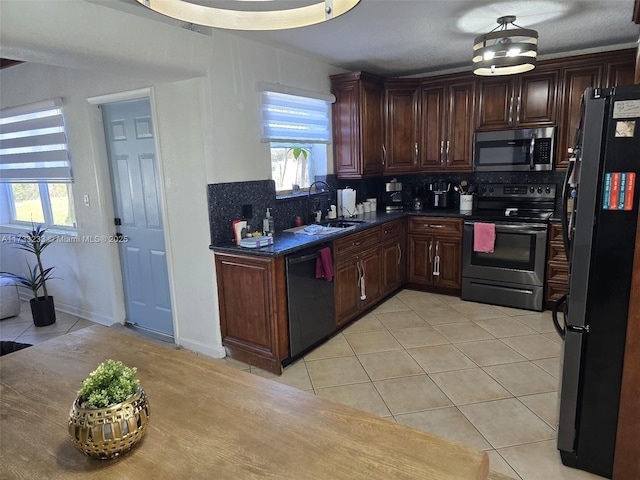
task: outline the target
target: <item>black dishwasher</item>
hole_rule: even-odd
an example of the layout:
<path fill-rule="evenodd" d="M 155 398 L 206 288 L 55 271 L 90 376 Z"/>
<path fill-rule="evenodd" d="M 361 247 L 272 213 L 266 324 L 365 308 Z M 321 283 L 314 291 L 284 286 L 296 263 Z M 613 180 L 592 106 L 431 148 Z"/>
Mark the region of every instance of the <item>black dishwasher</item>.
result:
<path fill-rule="evenodd" d="M 331 243 L 325 243 L 288 255 L 286 259 L 287 291 L 288 301 L 290 357 L 289 362 L 332 334 L 335 330 L 335 314 L 334 283 L 332 278 L 329 282 L 326 278 L 316 278 L 317 264 L 321 256 L 321 250 L 325 248 L 331 249 Z"/>

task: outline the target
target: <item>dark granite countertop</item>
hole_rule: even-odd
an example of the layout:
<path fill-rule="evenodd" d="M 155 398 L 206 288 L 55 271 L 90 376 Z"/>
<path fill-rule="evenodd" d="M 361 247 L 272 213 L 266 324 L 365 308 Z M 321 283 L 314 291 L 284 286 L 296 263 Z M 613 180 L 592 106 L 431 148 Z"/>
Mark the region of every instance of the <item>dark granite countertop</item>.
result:
<path fill-rule="evenodd" d="M 387 222 L 411 216 L 422 216 L 463 218 L 467 215 L 462 214 L 456 209 L 445 210 L 441 209 L 427 209 L 419 211 L 379 212 L 362 214 L 346 220 L 354 220 L 359 222 L 355 228 L 324 235 L 309 235 L 283 231 L 275 232 L 273 245 L 259 248 L 244 248 L 231 243 L 209 246 L 214 252 L 240 254 L 273 257 L 285 255 L 298 251 L 302 249 L 337 239 Z"/>

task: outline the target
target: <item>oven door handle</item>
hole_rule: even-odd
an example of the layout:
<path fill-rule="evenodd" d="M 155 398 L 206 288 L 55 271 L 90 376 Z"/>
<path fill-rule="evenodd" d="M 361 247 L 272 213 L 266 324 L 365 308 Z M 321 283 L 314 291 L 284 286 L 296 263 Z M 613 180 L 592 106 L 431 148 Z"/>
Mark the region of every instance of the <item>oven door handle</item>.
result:
<path fill-rule="evenodd" d="M 518 230 L 518 233 L 537 233 L 542 232 L 547 230 L 547 225 L 543 224 L 537 224 L 519 223 L 517 224 L 496 224 L 496 232 L 513 232 L 514 230 Z M 473 227 L 475 222 L 466 221 L 465 226 Z"/>

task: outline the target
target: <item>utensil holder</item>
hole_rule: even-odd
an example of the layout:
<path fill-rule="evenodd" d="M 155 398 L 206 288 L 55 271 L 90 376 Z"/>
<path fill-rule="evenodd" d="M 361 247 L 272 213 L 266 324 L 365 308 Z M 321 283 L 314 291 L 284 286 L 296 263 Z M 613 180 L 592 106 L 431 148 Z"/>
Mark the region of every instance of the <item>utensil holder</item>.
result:
<path fill-rule="evenodd" d="M 468 213 L 472 212 L 473 208 L 473 195 L 471 194 L 461 194 L 460 197 L 460 212 L 463 213 Z"/>

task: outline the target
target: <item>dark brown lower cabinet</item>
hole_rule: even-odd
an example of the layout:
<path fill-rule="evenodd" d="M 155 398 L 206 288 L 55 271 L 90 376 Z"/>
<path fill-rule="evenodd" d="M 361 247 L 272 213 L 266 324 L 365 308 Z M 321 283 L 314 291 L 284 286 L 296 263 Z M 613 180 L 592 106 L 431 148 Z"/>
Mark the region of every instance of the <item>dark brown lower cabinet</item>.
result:
<path fill-rule="evenodd" d="M 458 219 L 435 218 L 425 217 L 413 217 L 409 219 L 408 240 L 408 268 L 407 281 L 409 285 L 414 287 L 454 294 L 459 294 L 461 289 L 462 247 L 462 221 Z"/>
<path fill-rule="evenodd" d="M 381 249 L 379 245 L 380 227 L 376 227 L 360 233 L 356 233 L 334 241 L 335 283 L 336 325 L 340 326 L 351 320 L 376 303 L 382 298 L 381 283 Z"/>
<path fill-rule="evenodd" d="M 556 303 L 568 290 L 568 279 L 569 267 L 565 252 L 560 222 L 550 222 L 549 235 L 545 288 L 545 302 L 547 310 L 553 308 Z"/>
<path fill-rule="evenodd" d="M 270 258 L 254 256 L 216 253 L 215 258 L 218 288 L 221 335 L 228 356 L 278 374 L 282 373 L 282 361 L 288 357 L 288 324 L 285 276 L 285 257 Z"/>

